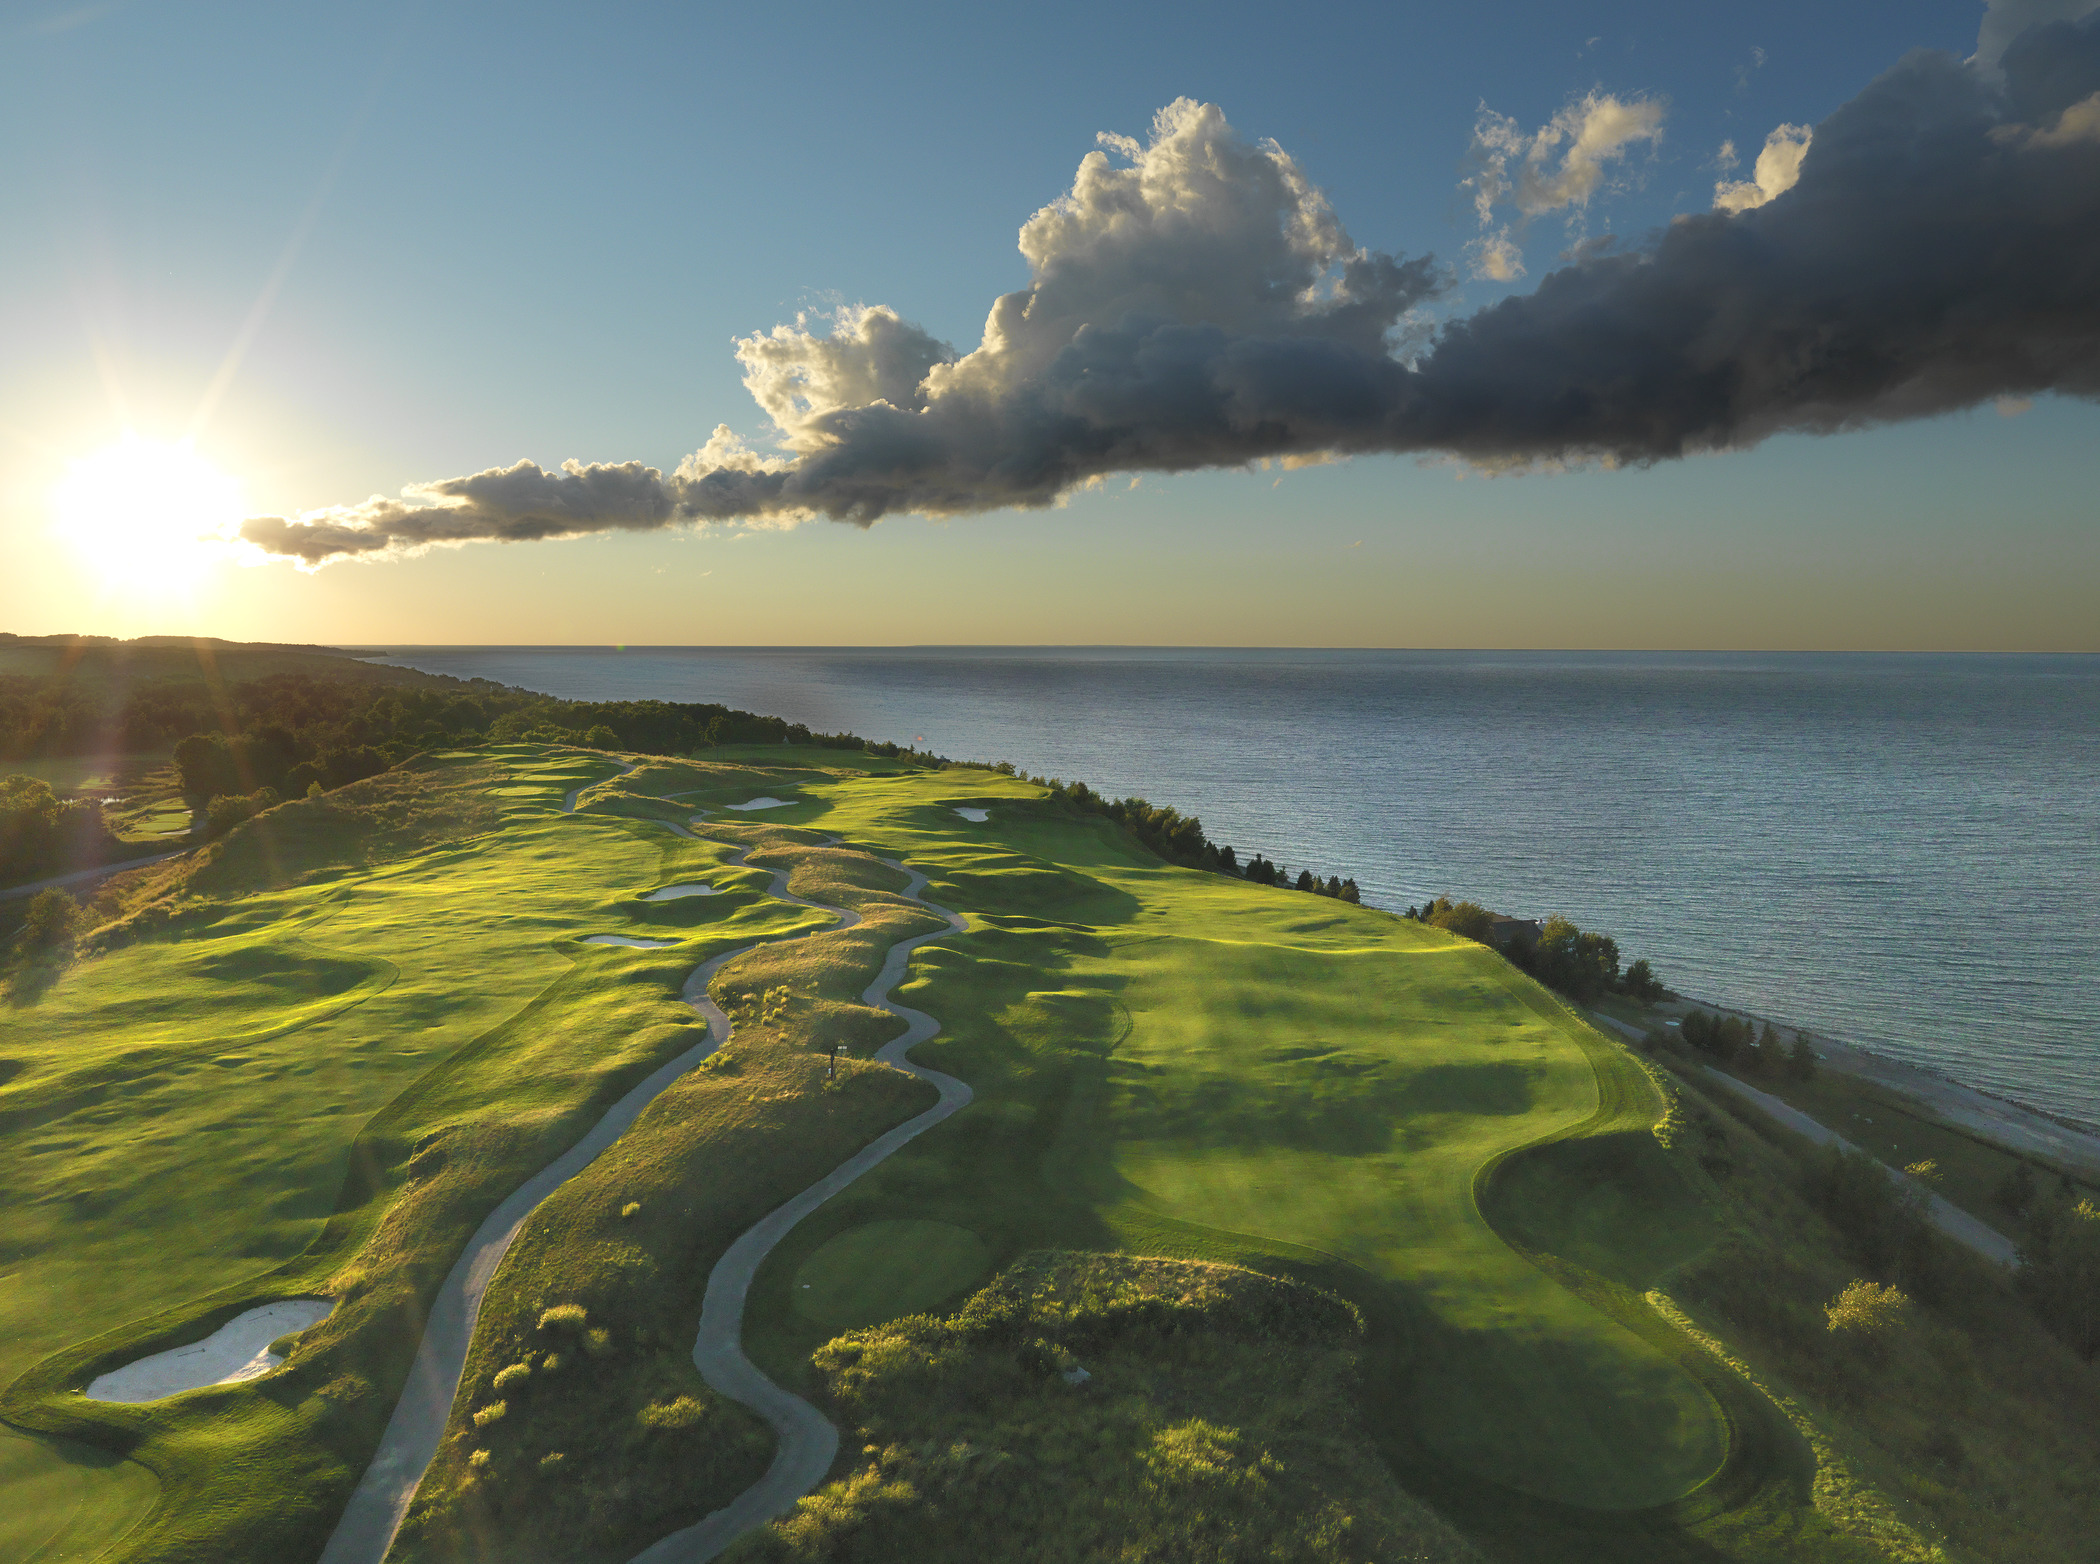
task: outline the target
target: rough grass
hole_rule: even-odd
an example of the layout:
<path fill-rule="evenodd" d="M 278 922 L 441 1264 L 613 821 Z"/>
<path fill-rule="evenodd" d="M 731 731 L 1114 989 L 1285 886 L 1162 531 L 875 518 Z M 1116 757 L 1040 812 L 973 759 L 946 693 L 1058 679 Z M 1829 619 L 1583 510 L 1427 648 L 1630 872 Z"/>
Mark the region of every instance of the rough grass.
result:
<path fill-rule="evenodd" d="M 1356 1386 L 1362 1320 L 1338 1297 L 1236 1268 L 1125 1256 L 1053 1254 L 1024 1258 L 947 1320 L 915 1315 L 835 1339 L 815 1354 L 817 1387 L 844 1434 L 844 1471 L 785 1518 L 742 1542 L 728 1557 L 751 1564 L 814 1561 L 1144 1560 L 1463 1561 L 1477 1557 L 1450 1528 L 1401 1490 L 1365 1441 Z"/>

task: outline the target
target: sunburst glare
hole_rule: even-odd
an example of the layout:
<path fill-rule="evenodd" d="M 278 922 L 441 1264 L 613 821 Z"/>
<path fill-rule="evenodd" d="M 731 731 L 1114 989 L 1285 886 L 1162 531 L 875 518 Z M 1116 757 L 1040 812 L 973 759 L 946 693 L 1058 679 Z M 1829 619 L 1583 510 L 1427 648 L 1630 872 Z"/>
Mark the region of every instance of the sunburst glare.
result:
<path fill-rule="evenodd" d="M 199 454 L 189 441 L 155 441 L 127 431 L 120 440 L 68 463 L 66 474 L 51 491 L 51 509 L 57 528 L 89 560 L 107 587 L 135 592 L 175 593 L 193 588 L 214 561 L 223 557 L 243 512 L 242 485 Z"/>

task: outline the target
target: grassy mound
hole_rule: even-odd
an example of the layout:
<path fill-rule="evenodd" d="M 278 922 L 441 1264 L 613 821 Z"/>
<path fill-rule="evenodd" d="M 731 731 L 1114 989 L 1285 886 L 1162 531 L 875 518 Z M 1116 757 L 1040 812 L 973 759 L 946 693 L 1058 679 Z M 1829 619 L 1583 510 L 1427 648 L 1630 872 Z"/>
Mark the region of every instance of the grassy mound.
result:
<path fill-rule="evenodd" d="M 1362 1322 L 1352 1307 L 1329 1294 L 1232 1267 L 1106 1255 L 1047 1254 L 1017 1262 L 946 1321 L 918 1315 L 835 1339 L 816 1354 L 816 1376 L 853 1457 L 849 1471 L 729 1555 L 748 1564 L 811 1561 L 1149 1560 L 1458 1561 L 1477 1557 L 1447 1526 L 1405 1494 L 1367 1447 L 1355 1393 Z"/>

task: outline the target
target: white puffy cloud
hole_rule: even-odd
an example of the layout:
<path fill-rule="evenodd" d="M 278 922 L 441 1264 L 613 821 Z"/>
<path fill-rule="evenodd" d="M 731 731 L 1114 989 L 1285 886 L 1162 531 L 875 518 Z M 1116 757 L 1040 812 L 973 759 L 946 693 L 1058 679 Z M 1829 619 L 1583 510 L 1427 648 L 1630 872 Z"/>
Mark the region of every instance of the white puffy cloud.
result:
<path fill-rule="evenodd" d="M 1621 161 L 1634 144 L 1659 140 L 1668 106 L 1663 99 L 1641 96 L 1622 98 L 1594 90 L 1567 105 L 1537 131 L 1525 132 L 1514 118 L 1481 106 L 1469 155 L 1477 171 L 1465 182 L 1473 189 L 1476 212 L 1485 226 L 1498 206 L 1508 203 L 1527 219 L 1562 209 L 1585 207 L 1606 183 L 1610 166 Z"/>
<path fill-rule="evenodd" d="M 1716 182 L 1714 208 L 1719 211 L 1735 213 L 1761 207 L 1794 186 L 1800 177 L 1801 164 L 1813 140 L 1812 127 L 1783 123 L 1769 134 L 1755 162 L 1751 180 Z M 1723 143 L 1729 166 L 1735 161 L 1733 143 Z"/>
<path fill-rule="evenodd" d="M 1519 279 L 1526 275 L 1521 248 L 1514 242 L 1506 225 L 1498 230 L 1469 242 L 1466 249 L 1470 274 L 1477 278 L 1506 283 Z"/>

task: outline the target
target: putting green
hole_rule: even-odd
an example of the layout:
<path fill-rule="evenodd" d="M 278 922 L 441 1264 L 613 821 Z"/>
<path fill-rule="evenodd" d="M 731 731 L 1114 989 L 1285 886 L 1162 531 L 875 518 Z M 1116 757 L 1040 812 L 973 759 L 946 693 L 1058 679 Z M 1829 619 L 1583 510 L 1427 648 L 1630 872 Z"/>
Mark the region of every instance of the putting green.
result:
<path fill-rule="evenodd" d="M 924 1220 L 892 1220 L 866 1224 L 833 1237 L 804 1261 L 795 1274 L 793 1298 L 797 1310 L 809 1319 L 832 1330 L 856 1329 L 932 1309 L 981 1279 L 989 1270 L 990 1252 L 976 1233 L 951 1224 Z"/>

